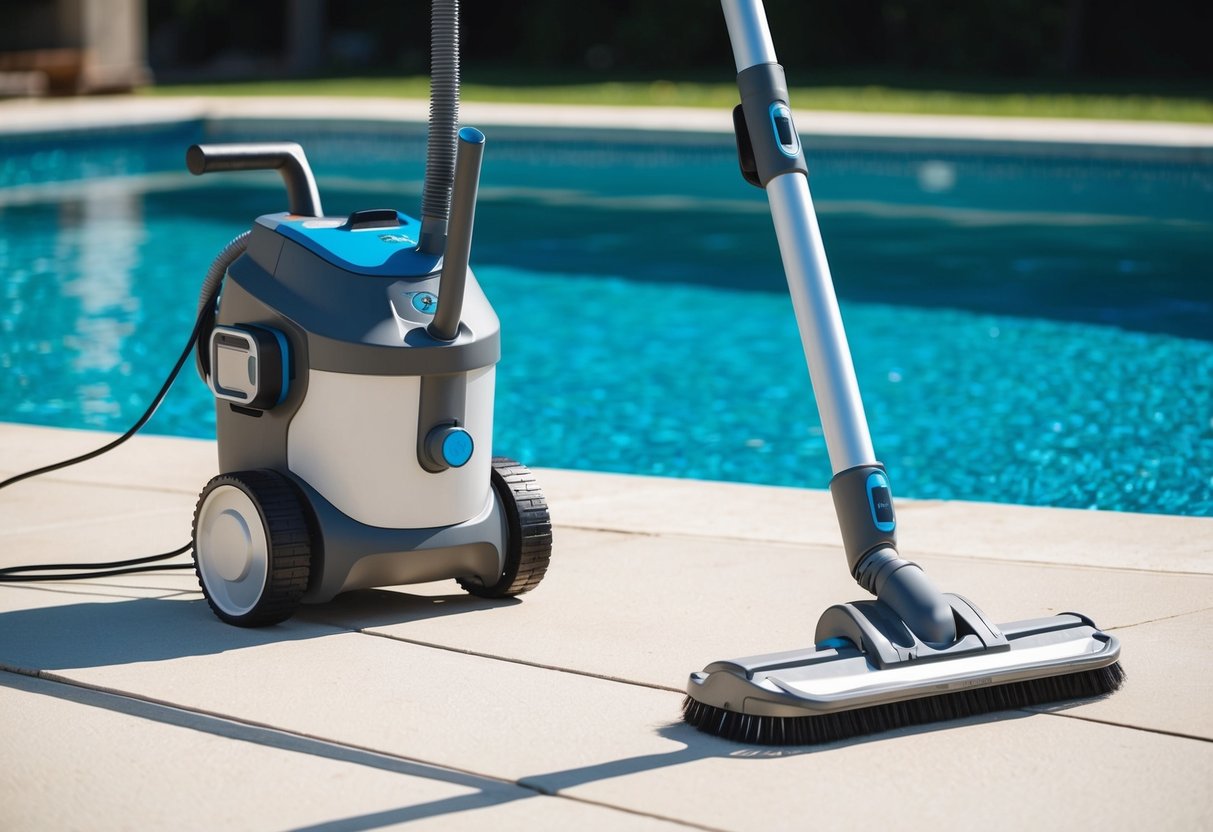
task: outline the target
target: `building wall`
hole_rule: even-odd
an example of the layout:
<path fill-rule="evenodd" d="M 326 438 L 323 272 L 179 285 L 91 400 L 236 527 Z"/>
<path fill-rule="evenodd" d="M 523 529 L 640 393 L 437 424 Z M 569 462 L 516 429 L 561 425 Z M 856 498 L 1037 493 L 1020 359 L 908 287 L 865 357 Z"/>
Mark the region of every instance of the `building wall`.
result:
<path fill-rule="evenodd" d="M 0 70 L 42 73 L 49 79 L 50 90 L 57 93 L 125 91 L 147 83 L 150 79 L 146 55 L 146 0 L 26 0 L 17 11 L 16 26 L 8 27 L 0 38 Z"/>

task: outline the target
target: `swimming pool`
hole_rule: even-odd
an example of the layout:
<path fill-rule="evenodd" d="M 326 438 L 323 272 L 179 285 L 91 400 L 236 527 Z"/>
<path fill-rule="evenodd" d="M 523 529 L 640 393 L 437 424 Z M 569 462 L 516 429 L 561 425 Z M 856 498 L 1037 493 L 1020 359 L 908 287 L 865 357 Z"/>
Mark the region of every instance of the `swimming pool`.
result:
<path fill-rule="evenodd" d="M 810 148 L 811 179 L 878 455 L 900 495 L 1200 515 L 1213 512 L 1213 169 L 1159 159 L 1103 160 L 1056 154 L 854 146 L 836 139 Z M 489 134 L 473 263 L 503 322 L 503 359 L 499 369 L 495 449 L 537 465 L 824 488 L 830 470 L 762 193 L 741 183 L 727 136 L 549 132 L 541 143 L 525 130 L 502 128 Z M 0 139 L 0 420 L 112 430 L 125 429 L 153 394 L 190 328 L 200 278 L 215 252 L 255 216 L 283 208 L 278 178 L 256 174 L 195 179 L 182 172 L 183 147 L 197 140 L 295 139 L 307 147 L 329 214 L 386 205 L 417 212 L 425 137 L 416 129 L 388 125 L 334 126 L 234 121 L 183 123 L 135 131 Z M 214 434 L 210 392 L 187 371 L 148 429 L 203 438 Z"/>

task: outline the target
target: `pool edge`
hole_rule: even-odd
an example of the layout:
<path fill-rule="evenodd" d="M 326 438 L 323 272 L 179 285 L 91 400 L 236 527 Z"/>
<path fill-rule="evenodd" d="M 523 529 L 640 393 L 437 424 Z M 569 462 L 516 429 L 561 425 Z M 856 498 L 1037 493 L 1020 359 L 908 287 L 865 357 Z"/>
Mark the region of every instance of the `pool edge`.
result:
<path fill-rule="evenodd" d="M 822 148 L 883 149 L 1001 152 L 1105 158 L 1146 159 L 1213 164 L 1213 126 L 1184 123 L 804 111 L 799 118 L 799 128 L 808 141 Z M 428 103 L 422 100 L 373 98 L 285 97 L 118 97 L 61 101 L 12 101 L 0 103 L 0 137 L 174 123 L 187 121 L 300 120 L 422 125 L 428 117 Z M 694 136 L 732 136 L 730 113 L 718 109 L 485 103 L 465 102 L 461 110 L 462 121 L 482 126 L 526 130 L 588 131 L 620 137 L 636 133 L 694 140 Z"/>
<path fill-rule="evenodd" d="M 1137 572 L 1213 575 L 1212 518 L 941 500 L 899 500 L 900 537 L 905 553 L 923 561 L 960 559 Z M 828 490 L 545 468 L 537 468 L 538 478 L 548 496 L 556 529 L 731 540 L 774 546 L 837 546 L 842 567 L 841 543 Z M 143 434 L 108 456 L 14 487 L 52 489 L 81 487 L 178 493 L 184 507 L 218 469 L 214 440 Z M 117 434 L 0 421 L 0 477 L 97 448 Z M 0 531 L 0 538 L 23 533 Z"/>

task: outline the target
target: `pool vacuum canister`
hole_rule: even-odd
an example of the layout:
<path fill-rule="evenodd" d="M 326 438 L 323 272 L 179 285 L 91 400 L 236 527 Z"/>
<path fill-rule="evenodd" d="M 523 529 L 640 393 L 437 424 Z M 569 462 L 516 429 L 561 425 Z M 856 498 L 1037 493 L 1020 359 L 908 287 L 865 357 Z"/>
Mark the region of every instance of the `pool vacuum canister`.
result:
<path fill-rule="evenodd" d="M 909 725 L 992 711 L 1108 693 L 1123 683 L 1118 641 L 1080 614 L 1072 613 L 996 626 L 962 596 L 941 593 L 917 565 L 900 558 L 896 546 L 896 521 L 889 476 L 875 456 L 808 186 L 807 167 L 791 112 L 783 70 L 777 62 L 761 0 L 721 0 L 737 67 L 741 103 L 733 112 L 742 176 L 767 194 L 834 475 L 830 483 L 851 575 L 877 598 L 829 607 L 817 623 L 813 648 L 715 662 L 690 676 L 684 718 L 702 730 L 745 742 L 773 744 L 818 743 Z"/>
<path fill-rule="evenodd" d="M 186 154 L 190 172 L 277 169 L 287 185 L 289 211 L 262 216 L 218 256 L 203 288 L 197 364 L 215 397 L 220 472 L 201 492 L 192 528 L 195 567 L 206 598 L 218 618 L 241 627 L 271 624 L 287 619 L 300 603 L 319 603 L 348 590 L 456 578 L 466 591 L 486 597 L 514 596 L 536 587 L 546 571 L 551 551 L 551 526 L 544 497 L 525 466 L 491 455 L 495 367 L 500 355 L 499 321 L 468 266 L 484 136 L 472 127 L 458 129 L 458 0 L 435 0 L 433 7 L 433 68 L 429 148 L 420 222 L 392 209 L 358 210 L 346 217 L 325 217 L 306 156 L 297 144 L 196 145 Z"/>

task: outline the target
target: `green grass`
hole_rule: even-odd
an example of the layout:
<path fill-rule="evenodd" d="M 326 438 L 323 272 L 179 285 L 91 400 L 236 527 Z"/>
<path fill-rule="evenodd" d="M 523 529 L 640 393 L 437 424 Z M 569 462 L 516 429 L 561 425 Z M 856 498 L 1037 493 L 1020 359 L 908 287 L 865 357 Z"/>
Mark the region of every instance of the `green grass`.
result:
<path fill-rule="evenodd" d="M 795 86 L 790 93 L 793 104 L 800 109 L 868 112 L 1176 121 L 1213 124 L 1213 98 L 1193 90 L 1178 89 L 1173 92 L 1114 94 L 1107 89 L 1067 90 L 1030 89 L 1026 91 L 1002 89 L 955 90 L 833 83 L 827 86 Z M 502 85 L 468 82 L 463 85 L 463 99 L 470 101 L 600 105 L 730 107 L 737 102 L 736 87 L 730 82 L 674 81 L 627 81 L 558 84 L 524 83 Z M 424 99 L 428 97 L 427 76 L 396 78 L 379 77 L 240 82 L 198 85 L 167 85 L 147 88 L 143 94 L 162 96 L 293 96 L 386 97 Z"/>

